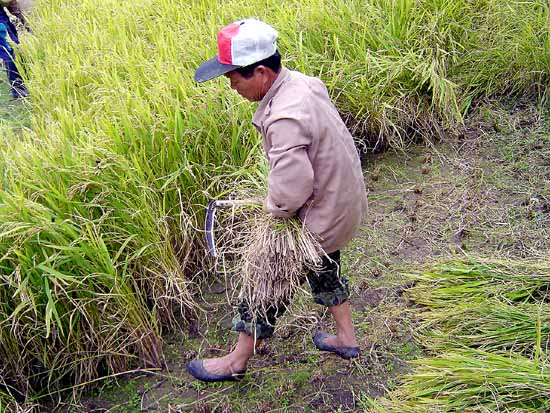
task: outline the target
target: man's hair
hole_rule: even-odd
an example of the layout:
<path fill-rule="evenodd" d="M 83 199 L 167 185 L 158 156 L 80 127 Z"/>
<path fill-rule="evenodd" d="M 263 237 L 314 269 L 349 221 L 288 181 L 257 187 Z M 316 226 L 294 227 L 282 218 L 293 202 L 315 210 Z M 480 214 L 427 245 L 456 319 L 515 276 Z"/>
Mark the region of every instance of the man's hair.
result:
<path fill-rule="evenodd" d="M 276 73 L 280 72 L 281 66 L 281 56 L 277 50 L 274 54 L 267 58 L 247 66 L 239 68 L 235 70 L 242 76 L 247 79 L 252 77 L 255 69 L 261 65 L 266 67 L 272 70 Z"/>

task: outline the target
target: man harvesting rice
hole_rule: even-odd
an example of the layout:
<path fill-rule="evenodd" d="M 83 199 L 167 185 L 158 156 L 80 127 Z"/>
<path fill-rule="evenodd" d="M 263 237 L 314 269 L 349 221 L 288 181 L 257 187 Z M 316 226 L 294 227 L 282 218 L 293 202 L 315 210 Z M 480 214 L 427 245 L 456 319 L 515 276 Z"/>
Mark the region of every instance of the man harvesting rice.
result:
<path fill-rule="evenodd" d="M 195 73 L 195 81 L 202 82 L 223 75 L 229 78 L 232 89 L 248 100 L 260 103 L 251 121 L 263 137 L 263 147 L 269 163 L 268 190 L 265 206 L 267 212 L 278 218 L 298 217 L 312 233 L 317 235 L 325 252 L 320 269 L 310 272 L 307 277 L 316 303 L 327 306 L 335 321 L 336 336 L 317 331 L 313 339 L 318 349 L 335 353 L 345 359 L 357 358 L 360 352 L 351 318 L 348 281 L 340 275 L 340 251 L 354 236 L 366 211 L 366 192 L 358 155 L 351 136 L 330 99 L 326 88 L 321 80 L 281 67 L 281 57 L 276 48 L 277 32 L 267 24 L 254 19 L 246 19 L 227 26 L 218 33 L 218 55 L 202 64 Z M 245 372 L 248 360 L 253 356 L 256 343 L 272 336 L 276 319 L 283 313 L 287 303 L 274 302 L 261 316 L 253 315 L 245 303 L 241 303 L 233 324 L 239 336 L 235 349 L 224 357 L 192 361 L 187 366 L 188 372 L 198 379 L 211 382 L 239 379 Z"/>

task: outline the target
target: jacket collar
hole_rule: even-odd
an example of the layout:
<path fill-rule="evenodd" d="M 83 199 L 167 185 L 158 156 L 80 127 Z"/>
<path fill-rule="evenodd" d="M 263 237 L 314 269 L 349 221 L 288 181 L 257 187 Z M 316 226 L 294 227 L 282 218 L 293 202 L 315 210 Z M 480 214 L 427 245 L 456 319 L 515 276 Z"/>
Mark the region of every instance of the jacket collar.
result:
<path fill-rule="evenodd" d="M 271 100 L 276 94 L 279 90 L 284 82 L 290 77 L 290 71 L 282 67 L 275 81 L 270 88 L 266 94 L 260 102 L 258 107 L 255 112 L 252 119 L 252 123 L 257 127 L 258 127 L 265 116 L 269 113 Z"/>

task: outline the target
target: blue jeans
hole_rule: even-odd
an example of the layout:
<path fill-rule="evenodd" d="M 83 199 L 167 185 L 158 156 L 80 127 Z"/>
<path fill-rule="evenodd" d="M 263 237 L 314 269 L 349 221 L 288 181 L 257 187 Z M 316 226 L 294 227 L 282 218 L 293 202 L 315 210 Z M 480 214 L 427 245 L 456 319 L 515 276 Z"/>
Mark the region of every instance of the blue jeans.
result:
<path fill-rule="evenodd" d="M 15 63 L 12 57 L 4 61 L 5 62 L 6 72 L 11 91 L 12 97 L 16 98 L 21 97 L 25 97 L 28 93 L 24 84 L 23 80 Z"/>
<path fill-rule="evenodd" d="M 0 57 L 4 62 L 6 68 L 6 72 L 11 91 L 12 96 L 16 98 L 23 96 L 27 96 L 28 93 L 24 85 L 23 80 L 17 67 L 14 61 L 15 53 L 4 37 L 0 41 Z M 18 44 L 19 40 L 16 28 L 10 20 L 6 13 L 4 8 L 0 6 L 0 23 L 2 23 L 6 26 L 8 34 L 12 41 Z"/>

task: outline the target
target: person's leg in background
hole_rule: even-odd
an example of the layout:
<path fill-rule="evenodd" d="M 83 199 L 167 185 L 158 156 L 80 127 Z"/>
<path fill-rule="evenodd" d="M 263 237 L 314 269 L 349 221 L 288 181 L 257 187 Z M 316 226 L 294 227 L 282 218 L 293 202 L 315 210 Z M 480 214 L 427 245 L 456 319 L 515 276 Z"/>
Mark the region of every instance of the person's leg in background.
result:
<path fill-rule="evenodd" d="M 10 87 L 12 96 L 13 98 L 28 97 L 28 92 L 24 84 L 18 68 L 16 65 L 14 60 L 15 56 L 15 52 L 8 40 L 8 35 L 14 42 L 18 43 L 18 39 L 16 30 L 12 23 L 4 20 L 6 16 L 0 15 L 0 57 L 4 62 L 6 73 Z"/>
<path fill-rule="evenodd" d="M 23 80 L 15 63 L 12 57 L 6 60 L 5 59 L 6 72 L 10 86 L 12 97 L 15 98 L 28 97 L 28 92 L 24 84 Z"/>

